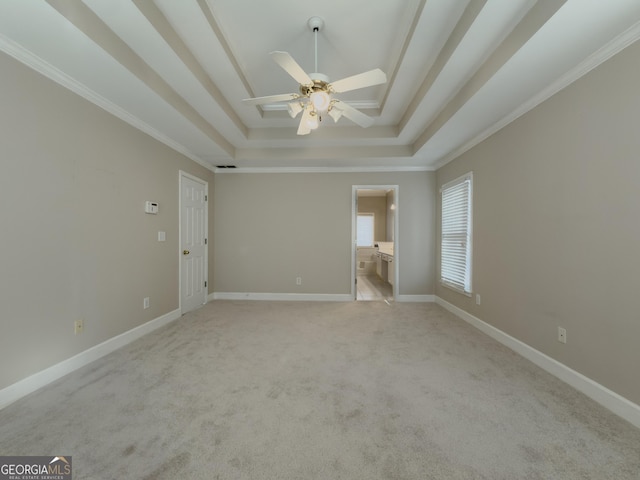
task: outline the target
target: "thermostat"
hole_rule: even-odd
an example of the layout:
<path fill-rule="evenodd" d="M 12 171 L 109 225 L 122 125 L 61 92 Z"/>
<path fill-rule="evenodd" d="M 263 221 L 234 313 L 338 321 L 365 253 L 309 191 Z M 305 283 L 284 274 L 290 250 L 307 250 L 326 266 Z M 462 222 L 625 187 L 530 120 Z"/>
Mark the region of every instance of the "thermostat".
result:
<path fill-rule="evenodd" d="M 145 213 L 152 214 L 157 214 L 158 212 L 158 202 L 146 201 L 145 204 Z"/>

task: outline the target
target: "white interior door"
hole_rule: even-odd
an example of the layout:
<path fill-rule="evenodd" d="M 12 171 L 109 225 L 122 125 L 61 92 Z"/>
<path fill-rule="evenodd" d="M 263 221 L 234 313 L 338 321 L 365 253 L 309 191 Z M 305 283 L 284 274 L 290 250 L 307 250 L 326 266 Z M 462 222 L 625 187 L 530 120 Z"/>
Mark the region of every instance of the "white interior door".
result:
<path fill-rule="evenodd" d="M 180 172 L 180 286 L 181 310 L 183 314 L 198 307 L 206 302 L 207 296 L 207 236 L 207 183 L 184 172 Z"/>

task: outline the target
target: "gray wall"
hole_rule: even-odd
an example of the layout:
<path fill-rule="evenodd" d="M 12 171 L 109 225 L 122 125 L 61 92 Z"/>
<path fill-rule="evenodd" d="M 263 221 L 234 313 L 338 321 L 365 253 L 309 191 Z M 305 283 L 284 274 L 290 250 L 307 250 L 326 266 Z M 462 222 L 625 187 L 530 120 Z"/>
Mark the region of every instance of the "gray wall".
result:
<path fill-rule="evenodd" d="M 209 182 L 211 195 L 213 188 L 213 174 L 209 171 L 5 55 L 0 53 L 0 106 L 0 226 L 0 389 L 117 335 L 178 308 L 178 171 L 182 169 Z M 156 216 L 143 214 L 144 200 L 159 201 L 161 212 Z M 74 337 L 73 325 L 76 319 L 84 319 L 85 333 Z M 167 232 L 166 243 L 156 242 L 159 229 Z M 151 308 L 143 310 L 142 303 L 145 296 L 150 296 Z M 209 226 L 213 227 L 211 206 Z M 210 279 L 213 265 L 210 255 Z"/>
<path fill-rule="evenodd" d="M 475 306 L 474 300 L 437 285 L 437 295 L 640 405 L 640 384 L 638 373 L 640 362 L 640 318 L 638 303 L 640 280 L 640 146 L 639 124 L 640 43 L 636 43 L 436 173 L 438 186 L 468 171 L 474 171 L 473 290 L 482 295 L 482 306 Z M 557 342 L 557 326 L 567 328 L 567 345 Z"/>
<path fill-rule="evenodd" d="M 348 294 L 351 290 L 351 243 L 352 185 L 399 185 L 398 213 L 400 230 L 399 251 L 400 268 L 399 295 L 425 295 L 434 293 L 435 265 L 435 172 L 407 172 L 401 173 L 218 173 L 215 178 L 215 291 L 220 292 Z M 297 276 L 304 278 L 301 287 L 294 284 Z"/>

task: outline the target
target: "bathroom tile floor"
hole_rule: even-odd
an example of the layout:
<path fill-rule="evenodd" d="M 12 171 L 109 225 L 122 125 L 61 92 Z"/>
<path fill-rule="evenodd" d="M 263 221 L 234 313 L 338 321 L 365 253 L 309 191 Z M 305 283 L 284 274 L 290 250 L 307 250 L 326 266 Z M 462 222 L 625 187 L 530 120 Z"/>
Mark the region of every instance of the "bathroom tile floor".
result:
<path fill-rule="evenodd" d="M 392 301 L 393 299 L 393 288 L 389 283 L 384 281 L 374 273 L 369 275 L 357 275 L 357 300 L 370 301 L 385 301 L 383 300 Z"/>

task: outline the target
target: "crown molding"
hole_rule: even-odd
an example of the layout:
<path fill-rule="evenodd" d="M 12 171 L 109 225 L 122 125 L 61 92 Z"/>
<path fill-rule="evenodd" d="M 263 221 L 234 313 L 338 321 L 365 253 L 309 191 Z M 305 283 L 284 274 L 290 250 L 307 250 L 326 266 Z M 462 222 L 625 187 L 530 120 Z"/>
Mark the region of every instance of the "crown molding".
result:
<path fill-rule="evenodd" d="M 209 163 L 197 156 L 180 144 L 171 139 L 141 120 L 69 76 L 44 60 L 11 40 L 0 34 L 0 50 L 23 64 L 83 98 L 132 126 L 207 169 L 213 171 L 214 167 Z"/>
<path fill-rule="evenodd" d="M 597 50 L 574 68 L 563 75 L 557 80 L 504 117 L 467 142 L 450 153 L 434 164 L 434 169 L 437 170 L 460 156 L 506 126 L 579 79 L 624 49 L 640 39 L 640 22 L 638 22 L 604 46 Z"/>
<path fill-rule="evenodd" d="M 380 102 L 373 100 L 362 100 L 360 101 L 347 101 L 343 102 L 353 107 L 359 109 L 363 109 L 380 110 Z M 287 103 L 279 103 L 275 104 L 271 104 L 261 105 L 262 111 L 287 111 Z"/>
<path fill-rule="evenodd" d="M 381 173 L 410 172 L 435 171 L 434 167 L 416 166 L 394 167 L 348 167 L 343 167 L 252 167 L 244 168 L 240 167 L 228 169 L 226 168 L 215 168 L 214 173 L 228 174 L 247 173 Z"/>

